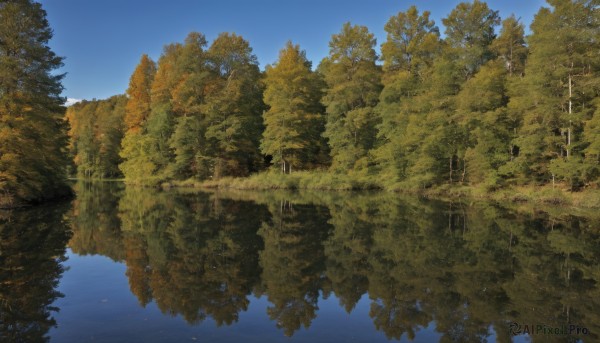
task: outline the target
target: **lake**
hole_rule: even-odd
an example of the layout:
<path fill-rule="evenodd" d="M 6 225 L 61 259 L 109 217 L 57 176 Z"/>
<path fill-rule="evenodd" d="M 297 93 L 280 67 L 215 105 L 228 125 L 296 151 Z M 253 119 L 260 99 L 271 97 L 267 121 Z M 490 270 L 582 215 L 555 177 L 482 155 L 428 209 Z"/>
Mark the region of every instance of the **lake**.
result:
<path fill-rule="evenodd" d="M 571 209 L 551 208 L 540 210 L 525 204 L 506 207 L 484 202 L 441 202 L 388 193 L 312 192 L 273 191 L 269 192 L 193 192 L 185 190 L 162 191 L 130 187 L 115 182 L 79 183 L 74 186 L 78 197 L 74 201 L 0 213 L 0 341 L 7 342 L 446 342 L 592 342 L 600 340 L 600 218 L 594 213 L 581 213 Z"/>

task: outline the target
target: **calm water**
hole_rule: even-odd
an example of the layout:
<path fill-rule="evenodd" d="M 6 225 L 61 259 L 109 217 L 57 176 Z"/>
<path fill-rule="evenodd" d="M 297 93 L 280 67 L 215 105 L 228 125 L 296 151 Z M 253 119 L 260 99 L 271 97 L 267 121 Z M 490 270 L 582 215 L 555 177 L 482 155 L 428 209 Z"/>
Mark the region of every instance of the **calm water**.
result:
<path fill-rule="evenodd" d="M 546 212 L 523 208 L 509 209 L 495 205 L 434 202 L 388 194 L 265 192 L 203 193 L 160 192 L 148 189 L 126 188 L 117 183 L 76 184 L 78 197 L 73 202 L 21 211 L 0 212 L 0 342 L 305 342 L 561 342 L 598 342 L 600 333 L 600 218 L 552 209 Z M 511 325 L 521 334 L 512 336 Z"/>

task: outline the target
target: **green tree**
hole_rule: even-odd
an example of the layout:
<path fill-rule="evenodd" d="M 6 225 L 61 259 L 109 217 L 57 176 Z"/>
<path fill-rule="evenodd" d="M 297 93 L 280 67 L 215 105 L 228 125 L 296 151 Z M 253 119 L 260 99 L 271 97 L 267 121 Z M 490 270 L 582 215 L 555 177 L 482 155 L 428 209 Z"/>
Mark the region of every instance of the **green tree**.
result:
<path fill-rule="evenodd" d="M 77 169 L 77 176 L 85 178 L 96 178 L 117 177 L 121 175 L 118 167 L 121 160 L 120 156 L 121 142 L 123 136 L 125 111 L 127 100 L 125 96 L 120 95 L 103 100 L 82 101 L 68 108 L 66 116 L 71 128 L 69 132 L 70 142 L 70 151 Z"/>
<path fill-rule="evenodd" d="M 510 143 L 510 128 L 511 124 L 506 112 L 506 106 L 508 101 L 506 86 L 510 66 L 506 66 L 505 62 L 501 60 L 493 60 L 482 66 L 477 74 L 465 83 L 457 97 L 457 117 L 460 123 L 470 134 L 468 145 L 464 158 L 466 179 L 472 183 L 484 183 L 493 188 L 500 182 L 497 170 L 509 160 L 511 148 Z"/>
<path fill-rule="evenodd" d="M 524 179 L 539 182 L 548 182 L 556 180 L 565 180 L 575 187 L 582 179 L 581 157 L 588 143 L 583 135 L 584 123 L 592 117 L 595 107 L 598 64 L 595 56 L 598 46 L 598 13 L 596 1 L 549 0 L 550 8 L 541 8 L 531 26 L 533 32 L 528 40 L 530 52 L 523 79 L 514 85 L 509 108 L 522 122 L 515 143 L 519 148 L 520 155 L 514 161 L 515 173 Z"/>
<path fill-rule="evenodd" d="M 405 12 L 399 12 L 396 16 L 392 16 L 386 24 L 384 29 L 387 33 L 387 41 L 381 45 L 382 54 L 381 59 L 383 60 L 384 80 L 388 77 L 392 77 L 402 71 L 419 76 L 425 69 L 431 65 L 439 50 L 439 30 L 434 21 L 430 19 L 430 11 L 424 11 L 421 15 L 414 4 Z"/>
<path fill-rule="evenodd" d="M 478 0 L 471 2 L 463 2 L 457 5 L 448 16 L 442 20 L 446 28 L 445 34 L 446 34 L 445 42 L 449 45 L 448 53 L 453 54 L 458 64 L 466 79 L 475 74 L 481 65 L 494 58 L 494 54 L 490 47 L 491 44 L 495 38 L 495 27 L 500 24 L 500 18 L 497 11 L 491 10 L 486 3 Z"/>
<path fill-rule="evenodd" d="M 523 73 L 528 52 L 525 42 L 524 30 L 524 26 L 513 14 L 510 17 L 502 21 L 502 27 L 500 31 L 500 35 L 492 42 L 491 50 L 504 62 L 510 77 L 514 74 L 519 75 Z"/>
<path fill-rule="evenodd" d="M 111 178 L 118 177 L 122 175 L 118 166 L 121 161 L 120 153 L 121 145 L 125 130 L 124 120 L 126 111 L 125 108 L 128 101 L 124 95 L 114 96 L 100 103 L 98 107 L 96 116 L 97 126 L 96 138 L 99 146 L 98 170 L 97 175 L 101 178 L 107 177 Z"/>
<path fill-rule="evenodd" d="M 194 176 L 207 176 L 208 171 L 202 157 L 205 153 L 206 146 L 204 136 L 206 129 L 206 119 L 202 111 L 202 107 L 205 102 L 206 90 L 210 77 L 206 64 L 207 60 L 205 48 L 207 44 L 206 37 L 202 33 L 192 32 L 186 38 L 184 44 L 173 44 L 167 48 L 159 61 L 158 72 L 152 90 L 152 109 L 156 119 L 148 124 L 148 131 L 153 143 L 154 149 L 152 154 L 157 164 L 159 178 L 163 179 L 172 178 L 185 179 Z"/>
<path fill-rule="evenodd" d="M 324 135 L 328 140 L 332 158 L 332 169 L 338 172 L 343 171 L 366 170 L 369 164 L 369 152 L 375 145 L 377 118 L 374 110 L 382 87 L 381 82 L 381 69 L 376 63 L 377 55 L 374 49 L 376 40 L 366 27 L 345 23 L 340 33 L 333 35 L 329 45 L 330 49 L 329 56 L 324 59 L 319 66 L 319 70 L 324 76 L 327 86 L 326 93 L 322 101 L 326 108 L 327 117 Z"/>
<path fill-rule="evenodd" d="M 323 111 L 320 101 L 321 97 L 322 82 L 317 74 L 311 70 L 311 62 L 306 59 L 305 53 L 298 45 L 294 45 L 289 40 L 285 48 L 280 51 L 278 61 L 273 65 L 267 66 L 264 81 L 266 87 L 264 95 L 264 102 L 269 108 L 263 115 L 265 126 L 262 140 L 261 149 L 264 154 L 272 156 L 272 163 L 279 166 L 283 173 L 291 173 L 293 169 L 298 170 L 318 163 L 323 151 L 323 143 L 320 137 L 324 128 Z"/>
<path fill-rule="evenodd" d="M 205 135 L 206 143 L 206 156 L 210 165 L 209 176 L 217 178 L 227 175 L 238 176 L 247 176 L 250 172 L 258 170 L 261 164 L 262 158 L 259 151 L 259 141 L 262 128 L 262 114 L 264 107 L 262 100 L 263 89 L 260 82 L 261 75 L 256 56 L 252 53 L 252 49 L 247 41 L 234 33 L 222 33 L 211 45 L 207 51 L 207 57 L 208 69 L 211 73 L 210 85 L 203 108 L 207 123 Z"/>
<path fill-rule="evenodd" d="M 98 148 L 94 139 L 94 131 L 96 111 L 99 102 L 95 100 L 91 101 L 84 100 L 68 108 L 65 116 L 70 125 L 69 135 L 70 139 L 70 152 L 74 163 L 77 168 L 76 174 L 81 177 L 88 178 L 92 177 L 94 170 L 94 162 L 97 156 Z"/>
<path fill-rule="evenodd" d="M 583 169 L 584 171 L 584 179 L 588 182 L 593 181 L 597 181 L 600 174 L 600 109 L 598 105 L 599 98 L 595 98 L 596 109 L 591 118 L 585 122 L 583 137 L 588 146 L 584 149 L 585 157 L 585 165 Z"/>
<path fill-rule="evenodd" d="M 203 145 L 193 143 L 188 137 L 202 137 L 203 127 L 194 132 L 187 129 L 188 117 L 195 118 L 201 115 L 200 107 L 204 98 L 202 82 L 206 76 L 204 50 L 207 42 L 203 34 L 192 32 L 187 37 L 184 44 L 177 43 L 166 46 L 159 60 L 157 69 L 150 88 L 150 112 L 131 117 L 142 118 L 147 115 L 140 130 L 130 130 L 123 141 L 122 157 L 127 159 L 121 166 L 127 181 L 132 183 L 155 184 L 174 178 L 188 178 L 196 171 L 194 162 Z M 137 101 L 142 104 L 129 107 L 133 108 L 147 110 L 147 86 L 152 70 L 152 65 L 147 63 L 145 69 L 141 64 L 137 71 L 146 76 L 131 78 L 141 83 L 135 89 L 144 89 Z M 198 126 L 191 126 L 192 130 Z"/>
<path fill-rule="evenodd" d="M 376 161 L 380 166 L 381 178 L 390 181 L 397 181 L 406 178 L 406 169 L 409 163 L 408 151 L 407 149 L 414 133 L 408 129 L 415 126 L 410 123 L 418 120 L 418 107 L 413 99 L 425 91 L 424 82 L 430 74 L 434 59 L 440 52 L 439 30 L 433 20 L 429 19 L 430 12 L 426 11 L 420 14 L 415 6 L 411 6 L 406 12 L 401 12 L 391 18 L 385 26 L 387 34 L 387 40 L 381 47 L 384 73 L 382 78 L 384 87 L 381 93 L 377 110 L 381 119 L 381 123 L 378 127 L 378 137 L 381 142 L 375 153 Z"/>
<path fill-rule="evenodd" d="M 463 75 L 458 64 L 442 52 L 442 55 L 435 60 L 430 75 L 423 84 L 425 91 L 413 100 L 418 105 L 417 114 L 411 120 L 407 129 L 411 134 L 407 136 L 406 147 L 410 162 L 407 168 L 407 179 L 404 184 L 426 187 L 445 182 L 451 183 L 457 181 L 457 170 L 459 169 L 460 155 L 464 153 L 463 146 L 465 132 L 458 124 L 454 117 L 456 109 L 456 96 L 460 90 Z"/>
<path fill-rule="evenodd" d="M 0 203 L 0 207 L 9 207 L 20 203 L 42 200 L 66 194 L 69 190 L 66 184 L 67 148 L 67 125 L 63 118 L 65 111 L 63 104 L 65 99 L 60 96 L 63 89 L 61 81 L 65 74 L 55 74 L 54 71 L 62 66 L 62 58 L 55 55 L 48 45 L 52 32 L 41 4 L 30 0 L 0 2 Z"/>
<path fill-rule="evenodd" d="M 457 5 L 443 22 L 446 27 L 443 51 L 435 61 L 426 85 L 427 90 L 417 101 L 422 103 L 421 123 L 416 123 L 414 131 L 420 133 L 417 137 L 418 146 L 415 150 L 413 162 L 409 170 L 412 183 L 416 182 L 423 186 L 444 182 L 451 183 L 465 181 L 466 173 L 465 153 L 473 144 L 471 117 L 465 114 L 464 109 L 459 108 L 457 96 L 464 84 L 478 72 L 482 65 L 493 59 L 494 54 L 490 46 L 495 37 L 494 29 L 500 22 L 497 12 L 489 9 L 486 3 L 475 0 L 471 3 L 464 2 Z"/>

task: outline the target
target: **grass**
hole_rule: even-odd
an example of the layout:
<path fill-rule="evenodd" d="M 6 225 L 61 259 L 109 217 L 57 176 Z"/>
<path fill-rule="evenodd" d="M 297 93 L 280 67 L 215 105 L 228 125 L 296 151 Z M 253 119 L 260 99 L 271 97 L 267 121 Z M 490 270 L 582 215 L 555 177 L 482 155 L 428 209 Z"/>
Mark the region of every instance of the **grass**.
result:
<path fill-rule="evenodd" d="M 177 182 L 173 182 L 164 186 L 204 188 L 219 188 L 245 190 L 291 189 L 333 190 L 341 191 L 344 190 L 357 190 L 382 189 L 382 186 L 364 176 L 357 176 L 336 174 L 321 172 L 306 172 L 302 171 L 291 174 L 284 174 L 273 172 L 266 172 L 252 175 L 246 178 L 231 178 L 227 177 L 216 180 L 201 181 L 189 180 Z"/>
<path fill-rule="evenodd" d="M 583 208 L 600 208 L 600 190 L 589 189 L 578 192 L 571 192 L 566 186 L 558 185 L 554 188 L 550 185 L 540 186 L 511 186 L 491 191 L 487 188 L 482 186 L 460 185 L 443 185 L 425 188 L 416 185 L 412 186 L 400 183 L 392 183 L 385 180 L 378 180 L 372 176 L 335 174 L 321 171 L 301 171 L 290 174 L 283 174 L 276 172 L 271 171 L 251 175 L 245 178 L 236 178 L 228 177 L 215 180 L 202 181 L 194 180 L 176 181 L 162 184 L 163 188 L 178 187 L 213 189 L 252 190 L 276 190 L 280 189 L 299 190 L 344 191 L 369 190 L 382 190 L 394 193 L 400 193 L 415 194 L 426 197 L 444 200 L 469 199 L 473 200 L 480 199 L 491 200 L 501 203 L 526 203 L 565 206 Z"/>

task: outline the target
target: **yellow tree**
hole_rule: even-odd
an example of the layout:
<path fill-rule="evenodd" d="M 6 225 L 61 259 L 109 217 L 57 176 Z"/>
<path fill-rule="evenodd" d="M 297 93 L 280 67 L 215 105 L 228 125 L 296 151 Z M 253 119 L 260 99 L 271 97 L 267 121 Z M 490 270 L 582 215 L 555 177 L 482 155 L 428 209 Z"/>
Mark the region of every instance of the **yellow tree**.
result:
<path fill-rule="evenodd" d="M 125 108 L 125 116 L 124 120 L 126 132 L 121 143 L 122 149 L 120 155 L 123 160 L 119 167 L 128 182 L 138 182 L 141 177 L 151 175 L 155 169 L 154 165 L 148 157 L 148 152 L 150 144 L 143 130 L 146 121 L 150 114 L 151 108 L 151 93 L 152 85 L 156 71 L 156 65 L 147 55 L 143 55 L 139 63 L 131 77 L 129 87 L 127 90 L 128 99 Z"/>
<path fill-rule="evenodd" d="M 129 87 L 127 90 L 128 101 L 125 110 L 125 123 L 128 131 L 137 132 L 140 128 L 150 113 L 150 106 L 151 96 L 150 92 L 152 83 L 156 72 L 156 64 L 145 54 L 144 54 L 130 79 Z"/>
<path fill-rule="evenodd" d="M 261 148 L 263 153 L 272 156 L 272 163 L 280 166 L 283 173 L 291 173 L 293 168 L 302 168 L 319 154 L 320 147 L 322 147 L 320 135 L 323 130 L 323 111 L 319 101 L 321 97 L 321 81 L 316 73 L 311 70 L 311 64 L 306 58 L 304 51 L 301 51 L 299 46 L 288 42 L 285 48 L 280 51 L 279 60 L 273 65 L 266 68 L 264 101 L 270 108 L 263 115 L 265 126 Z"/>

